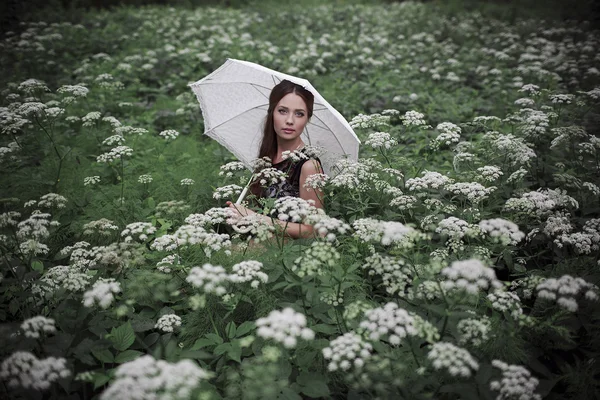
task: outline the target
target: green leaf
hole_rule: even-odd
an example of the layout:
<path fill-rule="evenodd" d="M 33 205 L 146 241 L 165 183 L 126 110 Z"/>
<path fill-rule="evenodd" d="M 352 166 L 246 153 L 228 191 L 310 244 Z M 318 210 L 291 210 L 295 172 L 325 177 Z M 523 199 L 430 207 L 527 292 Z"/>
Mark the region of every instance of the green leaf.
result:
<path fill-rule="evenodd" d="M 330 391 L 326 383 L 323 375 L 315 373 L 301 372 L 296 381 L 301 387 L 301 392 L 311 397 L 317 398 L 329 396 Z"/>
<path fill-rule="evenodd" d="M 231 343 L 223 343 L 214 348 L 213 355 L 221 355 L 227 352 L 228 352 L 231 347 Z"/>
<path fill-rule="evenodd" d="M 241 363 L 241 356 L 242 350 L 239 341 L 235 341 L 231 343 L 231 346 L 227 353 L 229 357 L 233 360 L 239 362 L 237 363 Z"/>
<path fill-rule="evenodd" d="M 253 330 L 255 327 L 255 323 L 251 321 L 247 321 L 238 326 L 236 332 L 236 337 L 241 337 Z"/>
<path fill-rule="evenodd" d="M 156 332 L 150 334 L 144 338 L 144 342 L 147 346 L 151 346 L 159 340 L 160 334 Z"/>
<path fill-rule="evenodd" d="M 337 328 L 336 327 L 332 325 L 322 324 L 317 324 L 310 327 L 313 331 L 328 334 L 333 334 L 337 332 Z"/>
<path fill-rule="evenodd" d="M 101 373 L 95 373 L 94 380 L 94 389 L 96 389 L 102 386 L 107 383 L 110 379 L 110 375 Z"/>
<path fill-rule="evenodd" d="M 192 350 L 197 350 L 208 346 L 215 345 L 214 341 L 210 339 L 206 338 L 201 338 L 196 340 L 191 349 Z"/>
<path fill-rule="evenodd" d="M 155 323 L 153 320 L 141 317 L 137 315 L 136 314 L 131 321 L 132 329 L 133 327 L 134 332 L 143 332 L 154 329 Z"/>
<path fill-rule="evenodd" d="M 114 361 L 114 357 L 110 350 L 106 349 L 103 349 L 99 350 L 92 350 L 91 353 L 100 361 L 104 363 L 113 363 Z"/>
<path fill-rule="evenodd" d="M 218 335 L 213 333 L 209 333 L 205 335 L 207 338 L 212 340 L 214 344 L 219 344 L 223 343 L 223 339 Z"/>
<path fill-rule="evenodd" d="M 134 360 L 144 353 L 141 352 L 136 350 L 132 350 L 130 349 L 118 354 L 115 358 L 115 363 L 119 363 L 119 364 Z"/>
<path fill-rule="evenodd" d="M 302 400 L 302 397 L 293 390 L 289 388 L 284 388 L 278 397 L 277 400 Z"/>
<path fill-rule="evenodd" d="M 44 266 L 42 262 L 38 260 L 34 260 L 31 265 L 32 269 L 37 272 L 42 273 L 44 269 Z"/>
<path fill-rule="evenodd" d="M 132 345 L 135 340 L 135 334 L 130 321 L 116 328 L 112 328 L 109 338 L 113 344 L 114 348 L 120 351 L 124 351 Z"/>
<path fill-rule="evenodd" d="M 227 324 L 226 329 L 227 337 L 230 338 L 230 339 L 235 337 L 236 335 L 236 326 L 235 322 L 232 321 Z"/>

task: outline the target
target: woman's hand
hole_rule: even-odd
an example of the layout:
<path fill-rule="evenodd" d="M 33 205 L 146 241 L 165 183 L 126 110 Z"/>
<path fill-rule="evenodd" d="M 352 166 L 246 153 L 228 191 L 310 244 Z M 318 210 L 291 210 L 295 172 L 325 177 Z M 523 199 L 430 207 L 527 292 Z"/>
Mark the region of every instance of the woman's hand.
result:
<path fill-rule="evenodd" d="M 244 206 L 239 204 L 235 204 L 230 201 L 225 202 L 229 207 L 236 211 L 236 212 L 240 218 L 248 215 L 255 214 L 256 214 L 256 212 Z"/>

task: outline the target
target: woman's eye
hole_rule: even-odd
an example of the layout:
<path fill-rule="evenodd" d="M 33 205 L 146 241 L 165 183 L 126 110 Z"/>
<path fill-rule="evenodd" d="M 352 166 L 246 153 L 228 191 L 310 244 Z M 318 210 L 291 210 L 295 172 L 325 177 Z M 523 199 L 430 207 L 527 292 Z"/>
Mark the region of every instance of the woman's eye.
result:
<path fill-rule="evenodd" d="M 299 112 L 295 114 L 299 117 L 303 117 L 305 115 L 303 114 L 305 113 Z"/>
<path fill-rule="evenodd" d="M 281 113 L 285 113 L 287 111 L 283 109 L 279 109 L 280 114 Z"/>

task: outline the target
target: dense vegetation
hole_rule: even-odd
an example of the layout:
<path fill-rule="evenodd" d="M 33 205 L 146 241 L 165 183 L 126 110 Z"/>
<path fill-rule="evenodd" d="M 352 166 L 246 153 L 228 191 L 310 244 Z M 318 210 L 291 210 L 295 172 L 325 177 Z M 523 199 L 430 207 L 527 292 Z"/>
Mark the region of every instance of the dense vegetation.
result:
<path fill-rule="evenodd" d="M 600 241 L 599 32 L 584 22 L 520 18 L 510 11 L 505 20 L 480 11 L 450 12 L 434 3 L 344 4 L 230 9 L 213 7 L 190 9 L 157 6 L 85 13 L 80 23 L 45 21 L 25 23 L 0 43 L 0 168 L 0 249 L 1 393 L 11 398 L 119 398 L 284 399 L 316 398 L 443 399 L 587 399 L 600 391 L 598 294 Z M 283 242 L 281 232 L 250 218 L 235 220 L 224 205 L 251 176 L 226 150 L 204 135 L 200 107 L 187 85 L 213 71 L 229 57 L 256 62 L 273 69 L 307 78 L 350 122 L 363 142 L 359 162 L 340 162 L 331 175 L 312 181 L 325 192 L 325 215 L 302 201 L 268 203 L 274 218 L 286 213 L 314 226 L 323 236 Z"/>

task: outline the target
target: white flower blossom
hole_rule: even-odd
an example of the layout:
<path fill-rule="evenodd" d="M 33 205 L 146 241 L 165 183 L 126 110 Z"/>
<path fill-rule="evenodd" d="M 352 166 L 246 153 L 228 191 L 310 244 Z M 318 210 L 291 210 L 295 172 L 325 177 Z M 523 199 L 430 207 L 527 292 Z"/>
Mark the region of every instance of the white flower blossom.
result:
<path fill-rule="evenodd" d="M 163 360 L 155 360 L 151 355 L 144 355 L 132 361 L 120 365 L 116 369 L 110 385 L 100 396 L 100 400 L 138 400 L 153 399 L 160 398 L 176 400 L 183 400 L 191 398 L 196 387 L 210 378 L 210 374 L 200 367 L 193 361 L 189 359 L 185 359 L 173 364 Z"/>
<path fill-rule="evenodd" d="M 256 320 L 257 330 L 257 335 L 266 339 L 271 339 L 282 344 L 287 348 L 292 348 L 296 347 L 298 339 L 310 340 L 314 339 L 314 331 L 306 327 L 306 317 L 302 314 L 295 311 L 291 308 L 287 307 L 280 311 L 276 310 L 271 311 L 267 317 L 263 317 Z"/>
<path fill-rule="evenodd" d="M 261 262 L 252 260 L 248 260 L 235 264 L 232 268 L 233 273 L 229 277 L 230 280 L 235 283 L 251 282 L 251 287 L 256 288 L 262 283 L 267 283 L 268 279 L 268 275 L 261 270 L 263 265 Z"/>
<path fill-rule="evenodd" d="M 182 323 L 181 317 L 180 317 L 175 314 L 165 314 L 160 317 L 155 325 L 155 328 L 165 333 L 172 332 L 178 327 L 180 327 Z"/>
<path fill-rule="evenodd" d="M 497 289 L 503 286 L 496 276 L 495 271 L 491 268 L 487 267 L 480 261 L 476 259 L 467 259 L 469 260 L 455 261 L 448 267 L 442 268 L 441 275 L 447 279 L 442 281 L 441 285 L 445 290 L 458 291 L 464 291 L 469 294 L 477 294 L 480 290 Z"/>
<path fill-rule="evenodd" d="M 468 378 L 472 376 L 473 372 L 479 370 L 479 365 L 475 358 L 466 350 L 448 342 L 440 342 L 433 344 L 427 356 L 435 370 L 446 370 L 450 375 L 464 378 Z"/>
<path fill-rule="evenodd" d="M 94 283 L 91 290 L 86 291 L 83 296 L 83 305 L 86 307 L 92 307 L 97 304 L 101 309 L 106 309 L 114 302 L 114 295 L 121 292 L 121 287 L 120 283 L 111 278 L 101 278 Z"/>
<path fill-rule="evenodd" d="M 328 371 L 335 371 L 339 370 L 346 371 L 353 367 L 359 369 L 364 365 L 365 361 L 371 357 L 373 349 L 371 344 L 363 340 L 361 336 L 353 332 L 348 332 L 331 341 L 328 347 L 323 348 L 322 352 L 325 359 L 329 360 L 328 367 Z"/>
<path fill-rule="evenodd" d="M 67 368 L 67 360 L 63 358 L 50 357 L 43 359 L 39 359 L 30 352 L 22 351 L 16 351 L 4 360 L 0 366 L 0 378 L 9 387 L 31 389 L 39 391 L 43 391 L 49 389 L 53 383 L 59 379 L 68 377 L 72 374 Z"/>
<path fill-rule="evenodd" d="M 537 285 L 536 289 L 538 298 L 554 301 L 562 308 L 572 312 L 577 311 L 579 307 L 577 300 L 584 298 L 591 301 L 598 301 L 598 286 L 588 282 L 581 278 L 568 275 L 564 275 L 559 278 L 549 278 Z"/>
<path fill-rule="evenodd" d="M 229 281 L 229 277 L 222 266 L 214 266 L 208 263 L 204 263 L 201 267 L 196 266 L 191 269 L 186 279 L 191 285 L 202 290 L 206 293 L 212 293 L 220 296 L 224 295 L 227 291 L 224 285 Z"/>
<path fill-rule="evenodd" d="M 534 393 L 539 383 L 538 379 L 532 376 L 530 372 L 524 367 L 517 365 L 511 365 L 499 360 L 492 360 L 492 366 L 501 370 L 502 376 L 500 380 L 495 380 L 490 382 L 490 390 L 500 392 L 496 399 L 497 400 L 542 400 L 541 395 Z"/>
<path fill-rule="evenodd" d="M 28 319 L 23 322 L 20 327 L 26 337 L 38 339 L 42 335 L 52 334 L 56 332 L 55 320 L 51 318 L 47 318 L 43 316 L 39 315 Z"/>

